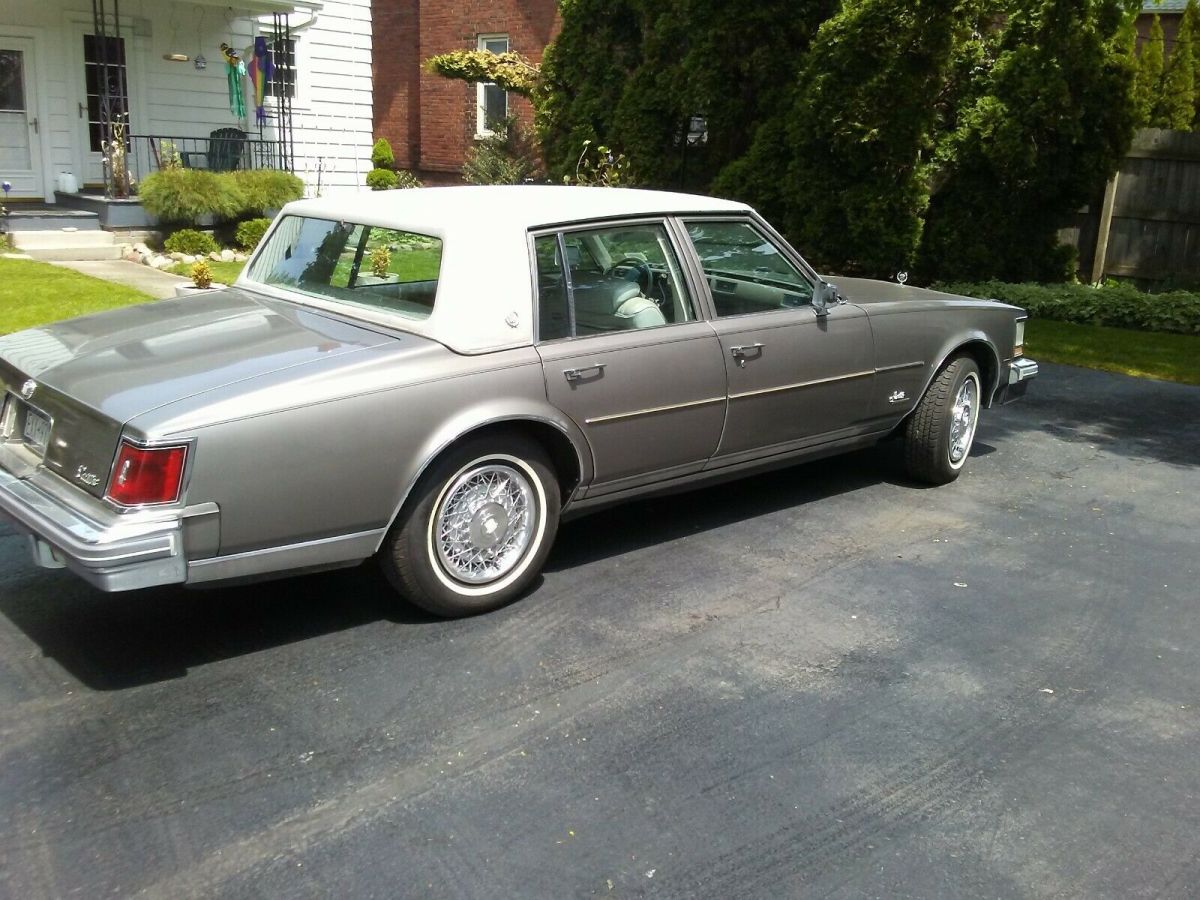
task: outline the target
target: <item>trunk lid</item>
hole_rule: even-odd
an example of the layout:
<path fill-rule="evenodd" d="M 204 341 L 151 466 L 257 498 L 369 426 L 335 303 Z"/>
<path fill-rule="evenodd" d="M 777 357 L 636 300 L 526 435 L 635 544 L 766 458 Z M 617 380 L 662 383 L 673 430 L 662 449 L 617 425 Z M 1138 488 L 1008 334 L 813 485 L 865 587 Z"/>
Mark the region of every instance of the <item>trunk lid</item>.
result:
<path fill-rule="evenodd" d="M 316 311 L 230 289 L 191 297 L 129 307 L 0 337 L 0 376 L 8 390 L 9 413 L 5 418 L 7 448 L 28 452 L 22 441 L 26 418 L 40 414 L 53 423 L 43 465 L 95 496 L 103 495 L 124 423 L 155 408 L 284 369 L 309 366 L 398 340 L 392 336 Z"/>

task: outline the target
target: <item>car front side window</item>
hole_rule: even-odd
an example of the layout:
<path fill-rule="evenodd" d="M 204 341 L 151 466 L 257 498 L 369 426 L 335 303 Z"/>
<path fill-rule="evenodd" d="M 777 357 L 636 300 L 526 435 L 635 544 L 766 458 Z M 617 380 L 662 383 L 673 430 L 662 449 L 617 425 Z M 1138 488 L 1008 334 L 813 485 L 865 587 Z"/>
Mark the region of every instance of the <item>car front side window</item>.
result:
<path fill-rule="evenodd" d="M 688 221 L 685 226 L 702 266 L 711 291 L 717 316 L 722 317 L 801 307 L 812 303 L 813 284 L 782 252 L 775 243 L 749 222 L 729 221 Z"/>

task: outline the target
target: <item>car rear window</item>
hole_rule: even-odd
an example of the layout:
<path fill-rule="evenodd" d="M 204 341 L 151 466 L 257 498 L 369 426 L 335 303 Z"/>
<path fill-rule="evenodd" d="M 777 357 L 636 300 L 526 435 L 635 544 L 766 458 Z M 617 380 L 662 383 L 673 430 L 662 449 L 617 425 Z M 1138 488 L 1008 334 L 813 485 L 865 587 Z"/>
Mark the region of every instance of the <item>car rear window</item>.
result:
<path fill-rule="evenodd" d="M 434 308 L 443 244 L 437 237 L 361 224 L 300 216 L 285 216 L 267 239 L 247 274 L 249 280 L 359 307 L 393 313 L 412 319 L 427 319 Z"/>

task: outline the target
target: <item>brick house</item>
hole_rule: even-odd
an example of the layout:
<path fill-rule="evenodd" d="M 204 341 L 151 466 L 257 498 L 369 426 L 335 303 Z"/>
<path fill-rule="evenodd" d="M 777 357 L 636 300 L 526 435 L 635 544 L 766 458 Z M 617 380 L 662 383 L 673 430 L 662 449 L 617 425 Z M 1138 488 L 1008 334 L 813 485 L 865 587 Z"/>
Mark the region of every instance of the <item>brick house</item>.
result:
<path fill-rule="evenodd" d="M 503 92 L 493 85 L 472 85 L 426 73 L 421 64 L 430 56 L 458 49 L 484 49 L 519 52 L 536 64 L 560 26 L 557 0 L 371 0 L 375 39 L 372 69 L 374 85 L 374 135 L 387 138 L 392 145 L 398 167 L 410 169 L 428 183 L 457 183 L 468 150 L 494 119 L 512 114 L 528 127 L 532 123 L 532 108 L 524 98 Z"/>

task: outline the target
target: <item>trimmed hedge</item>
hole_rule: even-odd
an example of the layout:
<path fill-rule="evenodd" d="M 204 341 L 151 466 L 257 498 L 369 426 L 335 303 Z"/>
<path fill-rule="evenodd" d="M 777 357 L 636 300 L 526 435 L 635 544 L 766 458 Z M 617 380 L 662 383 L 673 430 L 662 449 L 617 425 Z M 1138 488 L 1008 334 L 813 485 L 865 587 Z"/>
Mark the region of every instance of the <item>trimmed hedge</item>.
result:
<path fill-rule="evenodd" d="M 277 209 L 303 195 L 303 181 L 293 174 L 271 170 L 244 170 L 218 173 L 200 169 L 175 168 L 161 170 L 145 177 L 139 187 L 139 197 L 145 209 L 164 223 L 192 224 L 208 215 L 217 220 L 260 216 L 268 209 Z"/>
<path fill-rule="evenodd" d="M 1034 317 L 1079 324 L 1098 325 L 1147 331 L 1200 335 L 1200 294 L 1183 291 L 1147 294 L 1128 284 L 1107 284 L 1101 287 L 1076 284 L 1040 284 L 989 281 L 977 283 L 940 283 L 933 286 L 938 290 L 974 297 L 995 299 L 1025 308 Z"/>

